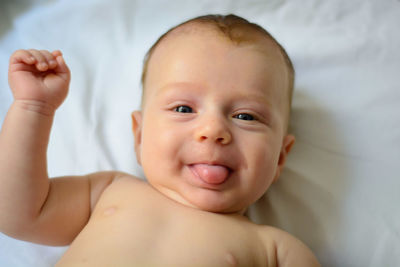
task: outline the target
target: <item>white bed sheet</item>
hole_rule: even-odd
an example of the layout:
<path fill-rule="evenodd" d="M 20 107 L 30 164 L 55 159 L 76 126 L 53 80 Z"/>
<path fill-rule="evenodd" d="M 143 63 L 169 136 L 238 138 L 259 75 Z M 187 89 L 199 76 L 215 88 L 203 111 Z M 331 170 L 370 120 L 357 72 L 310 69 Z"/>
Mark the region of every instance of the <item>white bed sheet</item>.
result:
<path fill-rule="evenodd" d="M 275 0 L 227 1 L 202 0 L 192 1 L 101 0 L 15 1 L 9 0 L 0 2 L 0 124 L 12 100 L 7 81 L 8 58 L 18 48 L 61 49 L 73 73 L 68 99 L 57 112 L 48 153 L 50 175 L 81 174 L 100 170 L 115 169 L 142 176 L 142 172 L 135 159 L 131 129 L 130 112 L 139 107 L 140 91 L 139 81 L 144 53 L 160 35 L 174 25 L 194 16 L 211 13 L 236 13 L 267 28 L 286 48 L 294 63 L 297 72 L 291 126 L 297 140 L 281 178 L 249 212 L 254 221 L 279 227 L 298 237 L 312 249 L 324 266 L 400 266 L 400 177 L 399 173 L 400 155 L 400 31 L 400 0 L 341 0 L 323 1 L 315 0 L 293 1 Z M 12 239 L 0 233 L 0 266 L 52 266 L 65 249 L 42 246 Z"/>

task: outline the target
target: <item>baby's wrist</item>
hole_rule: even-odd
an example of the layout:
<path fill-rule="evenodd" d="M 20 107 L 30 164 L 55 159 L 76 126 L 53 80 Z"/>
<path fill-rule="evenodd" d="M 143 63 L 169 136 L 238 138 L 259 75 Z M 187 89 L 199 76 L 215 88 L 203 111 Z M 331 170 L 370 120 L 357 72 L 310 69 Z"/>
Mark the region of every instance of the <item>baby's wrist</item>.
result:
<path fill-rule="evenodd" d="M 18 108 L 21 109 L 41 115 L 49 117 L 53 117 L 55 113 L 56 109 L 57 108 L 53 105 L 49 103 L 42 101 L 37 100 L 21 99 L 15 99 L 13 105 L 14 105 Z"/>

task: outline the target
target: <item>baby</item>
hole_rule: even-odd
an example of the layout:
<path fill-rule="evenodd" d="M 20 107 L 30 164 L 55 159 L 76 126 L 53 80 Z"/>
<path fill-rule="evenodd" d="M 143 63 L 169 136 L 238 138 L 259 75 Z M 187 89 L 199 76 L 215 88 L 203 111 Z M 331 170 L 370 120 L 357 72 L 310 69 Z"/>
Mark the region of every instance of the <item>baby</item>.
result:
<path fill-rule="evenodd" d="M 305 245 L 287 233 L 272 227 L 252 223 L 244 215 L 246 208 L 262 196 L 271 184 L 278 179 L 295 138 L 287 132 L 293 83 L 293 68 L 283 48 L 261 27 L 234 15 L 222 16 L 211 15 L 192 19 L 170 30 L 155 43 L 146 56 L 142 78 L 143 92 L 141 111 L 132 112 L 136 156 L 144 171 L 148 182 L 124 173 L 113 171 L 96 173 L 78 177 L 47 178 L 46 151 L 55 112 L 67 95 L 71 75 L 60 51 L 18 50 L 10 57 L 9 82 L 15 100 L 7 113 L 0 135 L 0 230 L 11 237 L 48 245 L 71 245 L 56 266 L 308 266 L 320 266 L 313 254 Z"/>

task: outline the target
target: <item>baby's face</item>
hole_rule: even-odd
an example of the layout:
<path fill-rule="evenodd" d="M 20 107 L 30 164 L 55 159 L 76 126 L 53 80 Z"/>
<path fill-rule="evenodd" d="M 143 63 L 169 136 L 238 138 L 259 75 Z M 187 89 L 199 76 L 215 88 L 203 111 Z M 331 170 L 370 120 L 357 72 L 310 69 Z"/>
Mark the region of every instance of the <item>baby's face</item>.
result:
<path fill-rule="evenodd" d="M 279 51 L 271 41 L 264 40 L 262 44 L 237 46 L 214 32 L 203 32 L 177 35 L 163 41 L 151 57 L 148 67 L 143 112 L 133 112 L 134 129 L 137 155 L 139 161 L 150 184 L 165 195 L 185 205 L 208 211 L 227 213 L 241 213 L 261 196 L 279 175 L 285 161 L 286 155 L 294 141 L 294 136 L 286 135 L 285 126 L 287 103 L 287 71 Z"/>

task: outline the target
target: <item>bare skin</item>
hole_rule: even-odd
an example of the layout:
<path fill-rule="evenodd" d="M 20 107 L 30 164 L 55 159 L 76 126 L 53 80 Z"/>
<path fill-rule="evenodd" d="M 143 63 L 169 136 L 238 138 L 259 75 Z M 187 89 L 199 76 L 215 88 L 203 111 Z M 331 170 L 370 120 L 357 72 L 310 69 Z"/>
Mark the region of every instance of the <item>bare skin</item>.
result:
<path fill-rule="evenodd" d="M 314 257 L 303 244 L 284 232 L 272 227 L 256 225 L 243 216 L 234 214 L 227 215 L 202 211 L 185 206 L 169 199 L 150 186 L 145 182 L 126 176 L 116 180 L 104 192 L 94 211 L 88 224 L 74 241 L 57 266 L 277 266 L 278 261 L 283 266 L 316 266 Z"/>
<path fill-rule="evenodd" d="M 67 95 L 70 73 L 60 51 L 17 50 L 10 58 L 9 81 L 15 99 L 4 121 L 0 136 L 0 230 L 11 237 L 48 245 L 71 245 L 56 266 L 320 266 L 308 247 L 288 234 L 272 227 L 256 225 L 243 216 L 243 211 L 254 198 L 234 189 L 241 178 L 239 169 L 230 168 L 229 178 L 202 174 L 209 183 L 197 177 L 190 178 L 193 199 L 182 193 L 171 185 L 165 185 L 149 177 L 150 184 L 121 172 L 101 172 L 78 177 L 64 177 L 49 179 L 47 172 L 46 150 L 54 114 Z M 236 135 L 253 134 L 261 140 L 262 134 L 267 133 L 282 141 L 282 148 L 271 144 L 271 157 L 276 165 L 270 175 L 271 179 L 262 183 L 251 173 L 249 177 L 255 181 L 248 186 L 265 187 L 259 190 L 259 195 L 278 177 L 286 156 L 294 140 L 283 135 L 283 123 L 277 123 L 270 129 L 263 126 L 240 126 L 236 118 L 229 131 L 218 126 L 216 132 L 202 133 L 200 140 L 211 147 L 217 144 L 219 149 L 230 147 Z M 147 117 L 135 112 L 133 116 L 138 158 L 142 162 L 148 158 L 147 152 L 142 153 L 143 141 L 151 124 L 144 127 Z M 215 168 L 229 168 L 216 162 L 202 162 L 191 162 L 189 168 L 198 163 L 205 169 L 211 164 L 220 164 Z M 146 99 L 149 107 L 160 99 L 150 94 Z M 233 48 L 224 44 L 214 49 L 231 53 Z M 233 196 L 238 193 L 244 194 L 244 202 L 237 202 Z M 186 180 L 176 176 L 177 184 L 188 186 Z M 238 51 L 240 58 L 235 54 L 232 60 L 239 59 L 243 62 L 242 52 Z M 207 104 L 214 103 L 218 98 L 207 98 Z M 209 198 L 209 202 L 204 201 L 203 195 Z M 246 163 L 251 165 L 251 159 L 246 159 Z M 243 128 L 235 130 L 235 124 Z M 215 179 L 224 180 L 216 183 Z"/>

